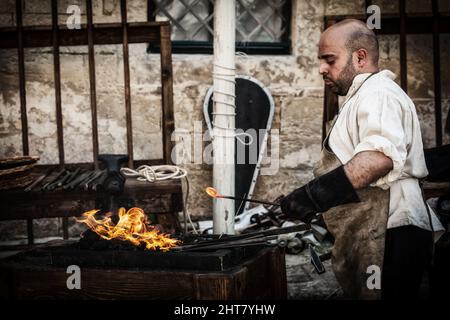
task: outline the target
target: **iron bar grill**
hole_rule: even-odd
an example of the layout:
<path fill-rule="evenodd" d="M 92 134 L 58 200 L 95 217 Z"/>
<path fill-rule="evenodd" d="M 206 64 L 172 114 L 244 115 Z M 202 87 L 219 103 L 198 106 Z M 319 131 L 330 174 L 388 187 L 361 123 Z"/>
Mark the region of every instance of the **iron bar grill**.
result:
<path fill-rule="evenodd" d="M 58 166 L 62 168 L 65 164 L 64 147 L 64 134 L 61 95 L 60 46 L 88 46 L 90 101 L 92 124 L 93 166 L 98 169 L 98 162 L 97 157 L 99 152 L 98 141 L 95 64 L 94 45 L 123 44 L 125 101 L 127 138 L 127 150 L 130 158 L 129 167 L 134 167 L 131 114 L 130 83 L 128 48 L 128 43 L 157 43 L 161 49 L 160 53 L 162 88 L 161 93 L 162 109 L 163 158 L 154 164 L 171 163 L 171 156 L 172 142 L 170 136 L 174 129 L 173 110 L 173 89 L 171 51 L 170 32 L 170 24 L 166 22 L 144 22 L 128 23 L 127 18 L 127 11 L 126 0 L 120 0 L 121 23 L 93 24 L 92 0 L 86 0 L 87 24 L 83 24 L 80 29 L 69 29 L 65 26 L 58 25 L 58 0 L 51 0 L 51 10 L 52 24 L 48 26 L 23 26 L 23 1 L 16 0 L 16 27 L 10 27 L 0 28 L 0 49 L 6 49 L 17 48 L 20 103 L 20 112 L 22 128 L 22 147 L 24 155 L 29 155 L 29 146 L 24 55 L 24 48 L 52 47 L 53 54 L 56 121 L 57 126 Z M 27 229 L 29 245 L 34 243 L 32 218 L 27 218 Z M 63 217 L 63 230 L 64 238 L 68 238 L 67 217 Z M 32 213 L 38 217 L 38 213 Z"/>

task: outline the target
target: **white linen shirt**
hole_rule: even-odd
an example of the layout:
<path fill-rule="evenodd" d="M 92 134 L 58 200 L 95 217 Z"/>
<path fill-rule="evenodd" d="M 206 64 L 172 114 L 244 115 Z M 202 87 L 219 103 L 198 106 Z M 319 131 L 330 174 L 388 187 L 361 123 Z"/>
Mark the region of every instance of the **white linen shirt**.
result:
<path fill-rule="evenodd" d="M 418 179 L 426 177 L 428 172 L 425 162 L 419 121 L 414 104 L 404 91 L 394 82 L 395 76 L 390 70 L 383 70 L 368 78 L 370 73 L 360 74 L 355 77 L 339 113 L 338 117 L 329 137 L 329 146 L 344 165 L 359 152 L 368 151 L 379 151 L 393 160 L 393 170 L 370 185 L 384 189 L 390 189 L 390 195 L 388 228 L 392 228 L 409 225 L 413 225 L 426 230 L 431 230 L 427 211 L 423 199 Z M 432 216 L 433 229 L 437 232 L 435 239 L 445 230 L 431 208 L 430 212 Z"/>

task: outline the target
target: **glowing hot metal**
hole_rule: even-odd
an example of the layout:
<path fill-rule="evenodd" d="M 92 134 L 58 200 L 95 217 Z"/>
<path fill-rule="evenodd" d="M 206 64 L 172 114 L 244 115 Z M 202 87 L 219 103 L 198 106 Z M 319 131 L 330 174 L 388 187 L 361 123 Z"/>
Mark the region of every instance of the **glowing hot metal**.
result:
<path fill-rule="evenodd" d="M 210 196 L 214 198 L 217 198 L 230 199 L 248 202 L 258 203 L 263 204 L 275 206 L 280 206 L 280 204 L 278 203 L 264 201 L 251 199 L 245 198 L 240 198 L 229 196 L 220 195 L 217 191 L 217 190 L 211 187 L 207 187 L 205 190 L 206 193 Z"/>

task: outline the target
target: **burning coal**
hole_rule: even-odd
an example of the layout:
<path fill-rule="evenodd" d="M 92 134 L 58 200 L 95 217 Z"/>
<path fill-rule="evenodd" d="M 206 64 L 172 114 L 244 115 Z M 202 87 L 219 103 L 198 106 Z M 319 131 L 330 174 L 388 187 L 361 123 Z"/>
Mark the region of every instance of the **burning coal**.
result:
<path fill-rule="evenodd" d="M 127 211 L 123 208 L 120 208 L 118 214 L 119 221 L 115 224 L 112 219 L 112 213 L 101 219 L 96 219 L 95 214 L 101 210 L 93 210 L 83 213 L 82 218 L 78 222 L 84 223 L 94 232 L 102 238 L 106 240 L 118 240 L 128 242 L 139 247 L 144 247 L 148 250 L 155 250 L 168 251 L 178 245 L 180 241 L 175 239 L 171 239 L 170 235 L 161 233 L 159 230 L 149 224 L 147 217 L 142 209 L 138 208 L 132 208 Z"/>

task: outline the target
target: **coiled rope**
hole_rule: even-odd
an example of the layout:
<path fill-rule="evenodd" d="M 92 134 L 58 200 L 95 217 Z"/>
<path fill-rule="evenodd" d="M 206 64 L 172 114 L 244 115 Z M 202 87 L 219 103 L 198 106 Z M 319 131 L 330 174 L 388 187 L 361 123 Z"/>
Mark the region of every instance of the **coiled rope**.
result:
<path fill-rule="evenodd" d="M 152 182 L 173 179 L 179 179 L 183 178 L 187 176 L 187 171 L 184 169 L 177 166 L 169 165 L 156 165 L 158 166 L 141 165 L 135 170 L 126 167 L 121 169 L 120 171 L 124 176 L 129 177 L 135 177 L 139 181 L 145 181 Z"/>

